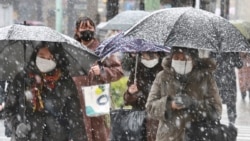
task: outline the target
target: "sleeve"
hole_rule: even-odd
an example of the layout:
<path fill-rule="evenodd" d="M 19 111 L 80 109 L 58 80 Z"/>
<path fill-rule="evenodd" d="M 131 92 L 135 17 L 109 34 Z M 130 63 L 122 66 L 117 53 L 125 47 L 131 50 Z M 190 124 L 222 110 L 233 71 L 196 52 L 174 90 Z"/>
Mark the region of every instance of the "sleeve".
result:
<path fill-rule="evenodd" d="M 140 95 L 138 94 L 142 92 L 140 91 L 136 94 L 130 94 L 128 91 L 129 86 L 133 84 L 134 82 L 134 71 L 136 70 L 132 69 L 132 72 L 131 70 L 130 74 L 127 84 L 127 89 L 123 95 L 124 103 L 125 105 L 129 105 L 134 106 L 137 104 L 137 101 L 139 97 L 138 95 Z"/>
<path fill-rule="evenodd" d="M 100 67 L 101 67 L 101 74 L 94 79 L 95 75 L 94 77 L 92 73 L 89 74 L 90 80 L 95 80 L 99 83 L 106 83 L 113 82 L 118 80 L 124 75 L 123 72 L 122 67 L 120 62 L 116 56 L 117 55 L 111 55 L 111 56 L 105 59 L 102 63 Z"/>
<path fill-rule="evenodd" d="M 235 66 L 239 69 L 243 67 L 243 62 L 241 58 L 239 53 L 235 53 L 235 58 L 234 56 L 235 60 L 234 63 L 235 61 Z"/>
<path fill-rule="evenodd" d="M 155 119 L 165 121 L 166 119 L 166 114 L 167 114 L 171 113 L 171 109 L 170 107 L 171 101 L 169 101 L 169 99 L 167 95 L 163 96 L 161 96 L 161 92 L 162 88 L 161 83 L 161 77 L 160 73 L 158 73 L 154 81 L 150 91 L 149 94 L 146 105 L 146 109 L 150 117 Z"/>
<path fill-rule="evenodd" d="M 208 83 L 207 85 L 208 87 L 208 94 L 206 94 L 204 99 L 206 100 L 204 101 L 206 106 L 205 106 L 206 108 L 204 112 L 206 112 L 208 117 L 212 120 L 217 120 L 221 119 L 222 111 L 222 106 L 221 97 L 220 99 L 218 88 L 216 83 L 212 76 L 212 74 L 209 74 L 208 81 L 207 79 Z"/>
<path fill-rule="evenodd" d="M 74 84 L 73 80 L 70 78 L 67 79 L 71 82 L 69 83 L 70 85 L 71 93 L 70 97 L 68 97 L 66 104 L 66 117 L 68 117 L 69 129 L 69 130 L 72 140 L 77 141 L 87 141 L 86 131 L 85 128 L 85 124 L 83 118 L 83 113 L 82 113 L 80 104 L 79 95 L 77 94 L 77 90 L 75 85 Z"/>
<path fill-rule="evenodd" d="M 22 101 L 24 102 L 24 96 L 20 96 L 23 95 L 24 85 L 24 80 L 20 73 L 18 74 L 17 74 L 13 81 L 10 85 L 6 99 L 5 112 L 5 116 L 7 127 L 13 132 L 14 132 L 17 126 L 21 121 L 20 121 L 23 117 L 24 111 L 21 110 L 24 110 L 23 106 L 21 108 L 21 105 L 23 105 Z M 21 117 L 22 118 L 17 118 L 20 117 L 20 116 L 17 115 L 21 115 Z"/>

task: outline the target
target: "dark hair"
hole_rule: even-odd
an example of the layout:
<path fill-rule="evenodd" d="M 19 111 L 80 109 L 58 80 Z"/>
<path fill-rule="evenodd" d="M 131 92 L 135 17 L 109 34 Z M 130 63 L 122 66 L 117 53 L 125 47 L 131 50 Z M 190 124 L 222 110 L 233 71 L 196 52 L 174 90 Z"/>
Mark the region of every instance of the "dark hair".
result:
<path fill-rule="evenodd" d="M 182 47 L 177 47 L 175 46 L 171 48 L 171 59 L 173 54 L 173 53 L 178 51 L 181 50 L 185 53 L 189 55 L 194 59 L 197 59 L 198 57 L 198 51 L 199 50 L 190 48 Z"/>
<path fill-rule="evenodd" d="M 34 49 L 33 53 L 31 55 L 30 60 L 28 64 L 28 68 L 35 70 L 36 69 L 36 65 L 35 64 L 38 51 L 42 48 L 46 48 L 47 47 L 52 55 L 54 56 L 55 61 L 57 64 L 57 66 L 56 67 L 61 69 L 63 71 L 67 71 L 67 66 L 69 65 L 69 61 L 67 57 L 66 56 L 64 49 L 61 43 L 54 42 L 50 42 L 40 41 L 39 42 L 35 42 L 33 43 Z"/>
<path fill-rule="evenodd" d="M 78 30 L 82 22 L 83 23 L 89 22 L 91 26 L 92 25 L 95 29 L 96 28 L 95 24 L 91 18 L 85 16 L 83 17 L 79 17 L 77 21 L 76 20 L 75 29 Z M 74 40 L 75 39 L 80 42 L 81 40 L 77 34 L 75 32 L 74 36 Z"/>

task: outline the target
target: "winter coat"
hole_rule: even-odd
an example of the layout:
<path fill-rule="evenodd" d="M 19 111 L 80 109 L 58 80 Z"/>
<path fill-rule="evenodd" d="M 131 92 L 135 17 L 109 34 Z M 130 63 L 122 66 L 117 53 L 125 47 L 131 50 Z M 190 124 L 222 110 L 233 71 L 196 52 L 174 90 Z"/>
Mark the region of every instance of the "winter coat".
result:
<path fill-rule="evenodd" d="M 161 59 L 158 64 L 154 67 L 152 68 L 148 68 L 144 66 L 141 62 L 138 62 L 138 66 L 136 76 L 137 77 L 136 80 L 137 87 L 139 91 L 135 94 L 130 94 L 128 91 L 128 89 L 124 94 L 124 101 L 125 105 L 131 105 L 132 107 L 132 109 L 145 110 L 145 106 L 151 86 L 156 76 L 156 74 L 162 70 L 163 70 L 162 66 L 161 65 Z M 147 137 L 148 137 L 147 141 L 155 141 L 156 134 L 156 130 L 158 126 L 158 121 L 153 119 L 148 118 L 146 121 L 147 125 L 146 130 L 147 128 Z M 127 84 L 128 87 L 134 83 L 135 71 L 135 69 L 132 69 L 131 73 L 130 71 L 130 75 Z"/>
<path fill-rule="evenodd" d="M 103 61 L 101 68 L 101 74 L 98 76 L 94 76 L 93 72 L 90 71 L 88 75 L 85 75 L 73 77 L 73 79 L 77 87 L 78 93 L 80 97 L 81 107 L 83 112 L 83 116 L 85 123 L 85 128 L 87 132 L 88 140 L 89 141 L 108 141 L 109 135 L 109 130 L 106 123 L 105 118 L 105 116 L 91 117 L 86 116 L 85 105 L 83 94 L 81 87 L 86 86 L 101 84 L 108 83 L 119 80 L 123 75 L 121 64 L 117 58 L 113 55 L 111 55 L 111 56 Z M 88 46 L 94 52 L 96 48 L 99 44 L 99 42 L 96 38 L 93 43 Z"/>
<path fill-rule="evenodd" d="M 156 141 L 182 141 L 184 138 L 185 128 L 192 122 L 201 122 L 207 119 L 204 115 L 208 115 L 208 119 L 216 120 L 220 118 L 222 110 L 221 100 L 218 91 L 216 83 L 214 80 L 210 69 L 203 69 L 198 66 L 198 63 L 195 65 L 190 73 L 186 75 L 178 75 L 171 67 L 171 62 L 169 58 L 165 58 L 162 63 L 164 70 L 158 73 L 154 81 L 149 94 L 146 105 L 146 109 L 151 117 L 159 120 L 159 124 L 157 132 Z M 191 108 L 179 110 L 172 110 L 171 103 L 175 95 L 181 91 L 180 88 L 183 87 L 187 95 L 191 97 L 195 100 L 197 104 Z"/>
<path fill-rule="evenodd" d="M 238 74 L 239 82 L 240 91 L 243 93 L 250 90 L 250 54 L 248 53 L 242 53 L 240 54 L 241 58 L 241 59 L 243 63 L 243 67 L 238 70 Z"/>
<path fill-rule="evenodd" d="M 219 93 L 222 99 L 222 102 L 225 103 L 232 101 L 236 102 L 236 96 L 237 92 L 236 79 L 235 68 L 241 68 L 243 65 L 243 63 L 240 58 L 239 53 L 221 53 L 221 54 L 216 56 L 217 66 L 217 68 L 215 72 L 215 79 L 217 83 L 219 89 Z"/>
<path fill-rule="evenodd" d="M 26 141 L 68 141 L 71 139 L 75 141 L 87 141 L 86 133 L 85 131 L 79 99 L 75 85 L 72 79 L 69 75 L 62 72 L 61 76 L 54 84 L 55 86 L 52 90 L 44 86 L 42 89 L 41 94 L 44 106 L 44 110 L 40 111 L 33 111 L 33 100 L 27 100 L 27 90 L 31 91 L 32 86 L 34 81 L 37 81 L 33 78 L 29 77 L 30 71 L 24 71 L 17 74 L 12 83 L 8 95 L 6 105 L 6 114 L 8 122 L 8 127 L 12 129 L 12 140 L 19 141 L 25 140 Z M 26 138 L 19 138 L 15 136 L 16 128 L 21 123 L 29 124 L 32 127 Z"/>

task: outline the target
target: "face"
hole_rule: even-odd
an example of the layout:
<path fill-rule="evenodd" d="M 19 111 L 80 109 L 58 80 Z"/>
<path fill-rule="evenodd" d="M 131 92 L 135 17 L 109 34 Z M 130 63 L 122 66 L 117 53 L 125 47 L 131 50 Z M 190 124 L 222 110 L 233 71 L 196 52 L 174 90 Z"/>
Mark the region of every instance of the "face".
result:
<path fill-rule="evenodd" d="M 37 54 L 38 57 L 49 60 L 54 60 L 54 57 L 53 56 L 47 47 L 43 48 L 40 48 Z"/>

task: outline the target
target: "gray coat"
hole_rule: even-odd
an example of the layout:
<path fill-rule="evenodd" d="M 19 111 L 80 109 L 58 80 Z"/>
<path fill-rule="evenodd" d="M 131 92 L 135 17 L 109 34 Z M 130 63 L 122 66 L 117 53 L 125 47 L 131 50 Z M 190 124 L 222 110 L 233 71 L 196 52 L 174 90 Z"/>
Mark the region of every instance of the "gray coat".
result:
<path fill-rule="evenodd" d="M 151 117 L 160 120 L 157 133 L 156 141 L 182 141 L 185 133 L 185 129 L 191 121 L 202 121 L 207 118 L 203 115 L 208 115 L 207 117 L 215 119 L 220 119 L 222 108 L 221 100 L 219 95 L 217 86 L 214 80 L 210 69 L 204 69 L 197 66 L 199 65 L 194 66 L 193 70 L 188 75 L 188 77 L 184 78 L 178 77 L 170 66 L 172 62 L 165 58 L 162 63 L 164 70 L 158 73 L 154 81 L 150 91 L 149 96 L 147 100 L 146 107 L 147 111 Z M 197 106 L 192 109 L 174 110 L 171 109 L 171 103 L 175 95 L 180 91 L 180 87 L 184 85 L 179 81 L 186 79 L 185 90 L 188 95 L 197 101 Z"/>

